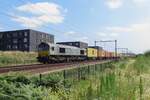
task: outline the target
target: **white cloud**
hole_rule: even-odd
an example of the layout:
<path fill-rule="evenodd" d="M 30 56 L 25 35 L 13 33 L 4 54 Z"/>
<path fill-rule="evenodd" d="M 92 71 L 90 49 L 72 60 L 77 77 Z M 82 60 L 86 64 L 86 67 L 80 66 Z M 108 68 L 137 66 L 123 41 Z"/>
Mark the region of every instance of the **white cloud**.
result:
<path fill-rule="evenodd" d="M 36 18 L 44 23 L 54 23 L 52 24 L 62 23 L 64 19 L 64 17 L 60 16 L 50 16 L 46 15 L 42 15 Z"/>
<path fill-rule="evenodd" d="M 22 24 L 22 26 L 26 27 L 35 28 L 36 28 L 43 25 L 42 21 L 38 20 L 38 18 L 36 17 L 31 17 L 30 19 L 30 17 L 16 16 L 12 18 L 14 19 L 13 20 Z"/>
<path fill-rule="evenodd" d="M 108 8 L 112 9 L 116 9 L 121 7 L 123 4 L 123 0 L 106 0 L 106 4 L 108 7 Z"/>
<path fill-rule="evenodd" d="M 141 33 L 145 33 L 149 34 L 150 32 L 150 23 L 141 23 L 137 24 L 132 24 L 130 27 L 132 31 L 132 32 Z"/>
<path fill-rule="evenodd" d="M 105 29 L 108 31 L 110 31 L 114 33 L 126 32 L 131 31 L 131 29 L 127 27 L 122 27 L 114 26 L 112 27 L 106 27 Z"/>
<path fill-rule="evenodd" d="M 88 43 L 89 42 L 89 38 L 85 36 L 81 37 L 78 37 L 74 40 L 81 41 Z"/>
<path fill-rule="evenodd" d="M 63 12 L 67 12 L 67 9 L 64 9 L 60 6 L 54 3 L 42 2 L 38 2 L 40 3 L 28 3 L 20 6 L 16 8 L 20 13 L 23 12 L 25 14 L 30 14 L 30 18 L 29 16 L 27 16 L 13 15 L 16 17 L 11 18 L 14 20 L 22 24 L 23 26 L 28 27 L 35 28 L 40 27 L 46 24 L 50 23 L 54 24 L 58 24 L 63 22 L 64 18 Z"/>
<path fill-rule="evenodd" d="M 89 39 L 90 40 L 88 36 L 84 36 L 83 33 L 78 32 L 71 30 L 73 31 L 70 31 L 63 33 L 65 35 L 65 39 L 69 41 L 81 41 L 89 43 Z"/>
<path fill-rule="evenodd" d="M 70 31 L 65 33 L 63 33 L 67 36 L 71 36 L 76 34 L 78 33 L 74 31 Z"/>
<path fill-rule="evenodd" d="M 20 11 L 28 12 L 39 15 L 43 14 L 50 15 L 48 14 L 55 15 L 60 15 L 61 14 L 60 11 L 61 7 L 58 5 L 54 3 L 42 2 L 38 2 L 40 3 L 28 3 L 24 5 L 17 7 L 16 9 Z"/>
<path fill-rule="evenodd" d="M 108 34 L 103 32 L 99 32 L 96 34 L 100 37 L 106 37 L 107 35 Z"/>
<path fill-rule="evenodd" d="M 5 29 L 6 26 L 1 23 L 0 26 L 0 31 L 6 30 Z"/>
<path fill-rule="evenodd" d="M 3 30 L 4 29 L 0 24 L 0 30 Z"/>
<path fill-rule="evenodd" d="M 114 10 L 112 9 L 117 9 L 123 6 L 124 3 L 128 3 L 128 2 L 132 4 L 133 6 L 144 7 L 148 6 L 149 7 L 150 0 L 105 0 L 105 3 L 108 8 Z"/>
<path fill-rule="evenodd" d="M 109 31 L 116 33 L 123 33 L 127 32 L 138 33 L 149 33 L 150 31 L 150 23 L 146 22 L 147 23 L 142 23 L 132 24 L 126 27 L 115 27 L 117 26 L 113 27 L 107 27 L 106 29 Z"/>
<path fill-rule="evenodd" d="M 143 52 L 147 50 L 150 50 L 150 44 L 149 46 L 150 40 L 150 20 L 146 20 L 138 23 L 131 24 L 127 26 L 124 26 L 120 27 L 122 26 L 109 27 L 105 28 L 107 29 L 107 31 L 114 33 L 123 34 L 121 35 L 126 36 L 121 38 L 124 39 L 122 38 L 126 38 L 128 39 L 124 40 L 126 43 L 126 44 L 130 45 L 130 49 L 131 47 L 134 51 L 139 52 Z"/>
<path fill-rule="evenodd" d="M 117 33 L 110 33 L 110 37 L 118 37 L 120 35 Z"/>
<path fill-rule="evenodd" d="M 64 13 L 68 13 L 68 9 L 66 7 L 64 10 Z"/>
<path fill-rule="evenodd" d="M 95 34 L 99 37 L 105 38 L 108 37 L 106 38 L 110 37 L 108 38 L 118 37 L 119 34 L 117 33 L 113 33 L 113 31 L 111 32 L 107 32 L 103 33 L 105 32 L 99 32 Z"/>
<path fill-rule="evenodd" d="M 149 6 L 150 2 L 150 0 L 132 0 L 133 5 L 136 7 L 141 8 L 139 10 L 143 11 L 142 12 L 147 10 L 148 12 L 150 8 Z"/>
<path fill-rule="evenodd" d="M 133 0 L 134 3 L 140 5 L 145 3 L 149 1 L 150 0 Z"/>
<path fill-rule="evenodd" d="M 93 7 L 92 6 L 89 10 L 91 14 L 94 13 L 95 13 L 96 9 Z"/>

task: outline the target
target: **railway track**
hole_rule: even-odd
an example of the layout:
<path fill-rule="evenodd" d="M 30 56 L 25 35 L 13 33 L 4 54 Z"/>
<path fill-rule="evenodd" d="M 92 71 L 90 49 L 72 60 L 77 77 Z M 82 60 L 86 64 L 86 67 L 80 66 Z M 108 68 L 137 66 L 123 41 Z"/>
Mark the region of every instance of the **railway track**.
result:
<path fill-rule="evenodd" d="M 64 63 L 48 64 L 39 64 L 25 65 L 11 66 L 4 67 L 0 67 L 0 74 L 5 73 L 11 72 L 24 71 L 28 71 L 34 73 L 38 73 L 48 71 L 59 69 L 66 68 L 74 66 L 78 66 L 84 64 L 95 64 L 99 62 L 107 62 L 105 61 L 85 61 L 81 62 L 78 62 Z"/>

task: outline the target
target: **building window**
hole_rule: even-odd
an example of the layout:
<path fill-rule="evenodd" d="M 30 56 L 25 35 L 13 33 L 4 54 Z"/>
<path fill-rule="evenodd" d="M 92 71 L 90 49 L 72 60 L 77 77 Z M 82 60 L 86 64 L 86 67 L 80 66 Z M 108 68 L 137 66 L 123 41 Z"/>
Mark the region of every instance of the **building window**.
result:
<path fill-rule="evenodd" d="M 11 49 L 11 46 L 9 45 L 7 45 L 7 49 Z"/>
<path fill-rule="evenodd" d="M 54 47 L 51 47 L 52 51 L 54 51 Z"/>
<path fill-rule="evenodd" d="M 11 41 L 12 40 L 8 39 L 8 43 L 11 43 Z"/>
<path fill-rule="evenodd" d="M 50 36 L 46 35 L 46 38 L 49 39 L 49 37 Z"/>
<path fill-rule="evenodd" d="M 21 49 L 22 45 L 18 45 L 18 49 Z"/>
<path fill-rule="evenodd" d="M 22 36 L 22 32 L 19 32 L 19 36 Z"/>
<path fill-rule="evenodd" d="M 44 40 L 40 40 L 40 42 L 44 42 Z"/>
<path fill-rule="evenodd" d="M 70 43 L 68 44 L 72 46 L 72 43 Z"/>
<path fill-rule="evenodd" d="M 13 43 L 18 43 L 17 39 L 13 39 Z"/>
<path fill-rule="evenodd" d="M 24 42 L 27 42 L 28 41 L 27 38 L 24 38 Z"/>
<path fill-rule="evenodd" d="M 10 38 L 10 34 L 7 34 L 7 38 Z"/>
<path fill-rule="evenodd" d="M 26 44 L 24 44 L 24 48 L 28 48 L 28 45 Z"/>
<path fill-rule="evenodd" d="M 17 45 L 13 45 L 13 47 L 12 48 L 16 50 L 17 48 L 18 50 L 18 46 Z"/>
<path fill-rule="evenodd" d="M 24 36 L 28 36 L 28 32 L 24 32 Z"/>
<path fill-rule="evenodd" d="M 3 34 L 0 34 L 0 40 L 3 36 Z"/>
<path fill-rule="evenodd" d="M 17 37 L 17 33 L 15 33 L 17 32 L 13 33 L 13 37 Z"/>
<path fill-rule="evenodd" d="M 65 48 L 60 48 L 59 51 L 61 53 L 65 53 Z"/>
<path fill-rule="evenodd" d="M 45 35 L 41 34 L 42 39 L 45 37 L 43 36 Z"/>
<path fill-rule="evenodd" d="M 84 50 L 80 50 L 80 54 L 83 55 L 84 55 Z"/>
<path fill-rule="evenodd" d="M 74 45 L 78 46 L 80 44 L 77 43 Z"/>

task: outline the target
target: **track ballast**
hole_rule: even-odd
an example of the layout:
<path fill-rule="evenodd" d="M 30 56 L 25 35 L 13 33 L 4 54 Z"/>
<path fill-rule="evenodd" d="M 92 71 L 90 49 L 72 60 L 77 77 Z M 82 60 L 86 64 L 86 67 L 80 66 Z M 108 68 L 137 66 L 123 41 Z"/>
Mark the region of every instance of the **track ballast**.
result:
<path fill-rule="evenodd" d="M 109 61 L 111 60 L 104 61 L 100 60 L 102 61 L 89 61 L 77 62 L 63 63 L 49 64 L 39 64 L 25 65 L 11 66 L 4 67 L 0 67 L 0 74 L 4 73 L 15 72 L 24 71 L 32 73 L 42 73 L 50 71 L 53 71 L 61 69 L 70 68 L 75 66 L 79 66 L 84 64 L 88 65 L 93 64 L 93 65 L 99 63 L 111 62 Z"/>

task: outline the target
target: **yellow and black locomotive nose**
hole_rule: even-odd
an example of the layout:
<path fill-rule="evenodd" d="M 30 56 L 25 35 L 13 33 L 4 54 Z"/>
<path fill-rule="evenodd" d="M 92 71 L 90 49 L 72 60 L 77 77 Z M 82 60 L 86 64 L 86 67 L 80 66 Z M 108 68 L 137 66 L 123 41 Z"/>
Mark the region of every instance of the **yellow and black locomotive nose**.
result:
<path fill-rule="evenodd" d="M 49 55 L 48 51 L 39 51 L 38 53 L 39 57 L 47 57 Z"/>

